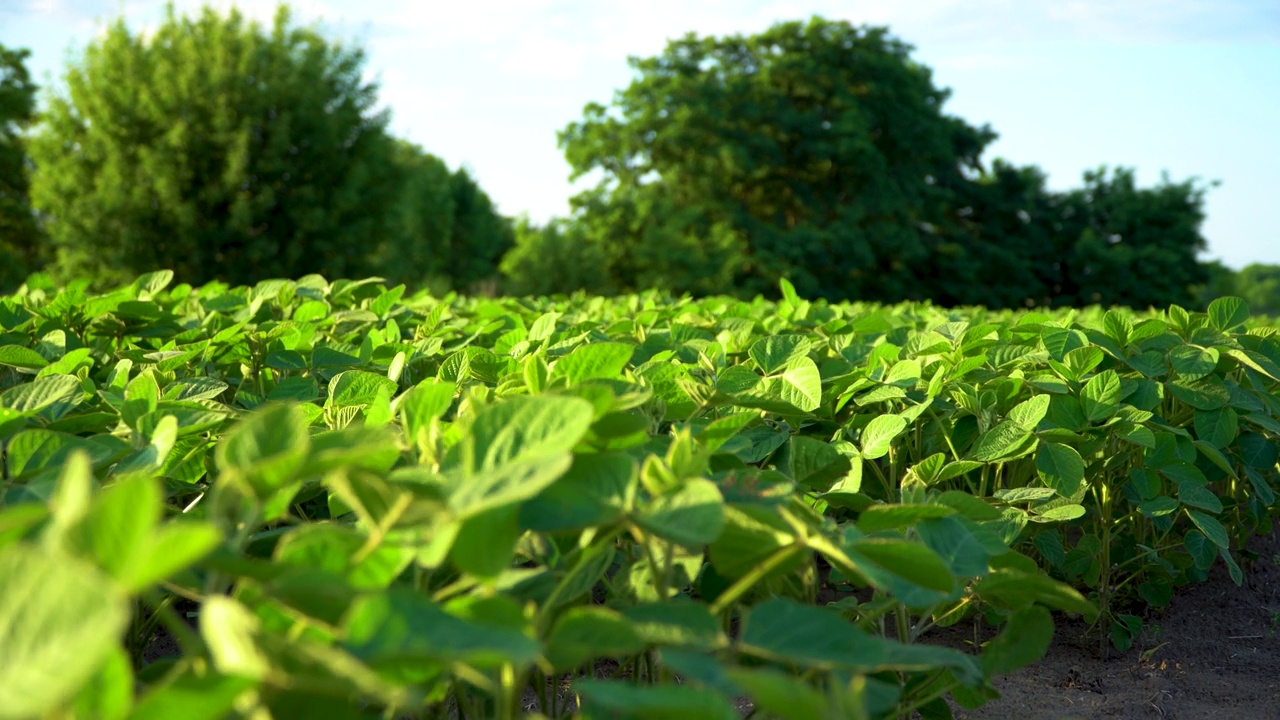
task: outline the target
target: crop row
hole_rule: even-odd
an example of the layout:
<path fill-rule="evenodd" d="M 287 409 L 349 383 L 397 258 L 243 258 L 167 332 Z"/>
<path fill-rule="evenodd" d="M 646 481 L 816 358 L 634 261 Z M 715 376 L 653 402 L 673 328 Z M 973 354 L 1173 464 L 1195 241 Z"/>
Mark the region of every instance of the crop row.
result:
<path fill-rule="evenodd" d="M 805 302 L 784 281 L 782 302 L 628 296 L 490 300 L 405 294 L 378 281 L 271 280 L 252 287 L 174 286 L 164 271 L 107 294 L 34 285 L 0 301 L 0 587 L 0 718 L 331 717 L 739 717 L 748 701 L 757 715 L 784 718 L 950 716 L 951 702 L 975 708 L 995 695 L 990 680 L 1042 657 L 1054 631 L 1051 609 L 1085 616 L 1104 641 L 1124 650 L 1141 629 L 1144 607 L 1168 604 L 1176 587 L 1200 580 L 1220 561 L 1240 583 L 1242 540 L 1271 527 L 1280 425 L 1280 340 L 1235 298 L 1216 300 L 1207 312 L 1011 312 Z M 930 642 L 935 628 L 963 622 L 992 628 L 969 653 Z M 177 642 L 176 654 L 153 660 L 158 635 Z"/>

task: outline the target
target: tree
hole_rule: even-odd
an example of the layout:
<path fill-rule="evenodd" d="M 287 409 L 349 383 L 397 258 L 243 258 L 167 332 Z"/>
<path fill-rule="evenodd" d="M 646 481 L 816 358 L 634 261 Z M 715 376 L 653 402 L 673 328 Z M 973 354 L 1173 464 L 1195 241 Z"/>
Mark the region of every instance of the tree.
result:
<path fill-rule="evenodd" d="M 314 29 L 291 26 L 288 10 L 281 6 L 270 29 L 245 20 L 235 9 L 223 16 L 206 7 L 197 17 L 177 16 L 171 5 L 164 21 L 151 34 L 132 34 L 119 19 L 87 47 L 79 63 L 68 67 L 65 92 L 50 97 L 43 127 L 32 139 L 33 202 L 48 218 L 48 230 L 57 251 L 57 268 L 63 276 L 92 276 L 100 283 L 122 282 L 143 271 L 167 267 L 192 284 L 216 279 L 237 283 L 317 272 L 332 276 L 362 275 L 370 271 L 369 255 L 384 235 L 397 194 L 385 114 L 374 111 L 376 88 L 362 79 L 363 53 L 326 40 Z"/>
<path fill-rule="evenodd" d="M 390 281 L 441 288 L 454 287 L 464 289 L 498 278 L 498 262 L 514 242 L 510 222 L 498 214 L 491 200 L 465 169 L 450 171 L 443 160 L 406 141 L 397 141 L 393 161 L 398 171 L 400 193 L 394 209 L 387 239 L 374 261 L 376 272 Z"/>
<path fill-rule="evenodd" d="M 1248 304 L 1252 314 L 1280 317 L 1280 266 L 1267 264 L 1253 263 L 1240 270 L 1234 277 L 1233 293 L 1244 299 Z"/>
<path fill-rule="evenodd" d="M 900 299 L 929 297 L 927 262 L 966 174 L 978 172 L 980 152 L 996 136 L 941 112 L 948 93 L 934 86 L 928 69 L 909 58 L 910 47 L 878 29 L 816 19 L 778 24 L 760 35 L 702 39 L 691 34 L 669 44 L 662 56 L 629 61 L 639 76 L 614 98 L 613 106 L 587 105 L 583 120 L 569 125 L 559 137 L 575 178 L 598 170 L 601 182 L 575 199 L 576 218 L 590 235 L 608 239 L 613 270 L 643 252 L 653 263 L 651 277 L 680 276 L 680 264 L 690 238 L 716 236 L 717 249 L 702 260 L 693 278 L 730 276 L 733 282 L 715 289 L 747 294 L 776 292 L 778 277 L 789 277 L 802 294 L 830 298 Z M 670 251 L 651 247 L 654 239 L 685 241 Z M 678 282 L 672 290 L 695 290 Z"/>
<path fill-rule="evenodd" d="M 464 168 L 460 168 L 451 176 L 451 187 L 454 210 L 454 221 L 449 243 L 443 253 L 443 266 L 445 273 L 456 285 L 464 288 L 476 283 L 497 279 L 498 266 L 503 256 L 513 244 L 513 231 L 510 221 L 498 214 L 491 200 Z"/>
<path fill-rule="evenodd" d="M 1209 270 L 1196 259 L 1207 245 L 1199 230 L 1204 219 L 1203 198 L 1206 189 L 1193 180 L 1175 183 L 1166 177 L 1154 188 L 1137 188 L 1133 169 L 1120 168 L 1112 171 L 1103 168 L 1085 173 L 1083 187 L 1065 193 L 1056 201 L 1056 213 L 1049 219 L 1055 244 L 1053 262 L 1035 264 L 1046 286 L 1052 290 L 1054 304 L 1079 306 L 1089 304 L 1159 307 L 1174 303 L 1192 307 L 1196 300 L 1196 288 L 1209 280 Z"/>
<path fill-rule="evenodd" d="M 566 294 L 581 290 L 596 293 L 609 291 L 608 260 L 603 244 L 583 235 L 579 225 L 562 220 L 554 220 L 539 228 L 526 218 L 521 218 L 514 226 L 514 245 L 503 257 L 500 267 L 503 277 L 503 292 L 512 295 L 541 295 Z"/>
<path fill-rule="evenodd" d="M 36 86 L 31 80 L 25 61 L 30 53 L 24 49 L 13 49 L 0 45 L 0 291 L 18 285 L 28 272 L 35 270 L 41 259 L 43 240 L 29 201 L 29 171 L 26 153 L 21 133 L 34 119 Z"/>
<path fill-rule="evenodd" d="M 964 180 L 955 186 L 955 207 L 949 210 L 949 222 L 935 230 L 936 241 L 927 264 L 931 299 L 945 305 L 980 305 L 999 308 L 1047 305 L 1052 303 L 1053 293 L 1046 285 L 1040 268 L 1056 263 L 1053 233 L 1046 220 L 1055 212 L 1056 196 L 1046 190 L 1046 175 L 1034 166 L 1018 167 L 996 158 L 989 172 L 984 172 L 974 181 Z"/>

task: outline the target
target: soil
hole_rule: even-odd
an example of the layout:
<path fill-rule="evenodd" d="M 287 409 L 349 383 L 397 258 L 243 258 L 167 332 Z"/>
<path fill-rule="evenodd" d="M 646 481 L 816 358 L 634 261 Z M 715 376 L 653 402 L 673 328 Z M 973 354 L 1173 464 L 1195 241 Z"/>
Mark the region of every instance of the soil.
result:
<path fill-rule="evenodd" d="M 1003 696 L 973 711 L 957 710 L 956 718 L 975 720 L 1090 720 L 1103 718 L 1197 720 L 1204 718 L 1216 720 L 1280 718 L 1280 533 L 1255 540 L 1248 547 L 1260 557 L 1246 569 L 1243 588 L 1234 584 L 1219 561 L 1207 583 L 1176 590 L 1171 605 L 1144 618 L 1144 632 L 1129 651 L 1102 658 L 1096 635 L 1084 638 L 1085 625 L 1059 622 L 1054 642 L 1044 660 L 994 682 Z"/>

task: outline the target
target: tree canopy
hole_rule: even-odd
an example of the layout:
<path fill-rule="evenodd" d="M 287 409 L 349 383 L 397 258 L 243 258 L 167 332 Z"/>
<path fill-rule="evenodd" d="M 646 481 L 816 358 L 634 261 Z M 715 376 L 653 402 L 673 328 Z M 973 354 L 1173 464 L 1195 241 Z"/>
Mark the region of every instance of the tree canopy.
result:
<path fill-rule="evenodd" d="M 47 229 L 57 253 L 57 270 L 65 276 L 91 276 L 105 283 L 123 281 L 154 268 L 173 268 L 181 280 L 196 283 L 217 279 L 240 284 L 274 276 L 296 277 L 314 271 L 336 276 L 368 273 L 370 249 L 383 237 L 397 194 L 385 113 L 375 112 L 376 87 L 362 79 L 363 52 L 326 40 L 315 29 L 291 26 L 288 10 L 282 6 L 269 29 L 248 21 L 234 9 L 225 15 L 206 8 L 196 16 L 177 16 L 171 6 L 164 21 L 150 34 L 133 34 L 120 19 L 109 27 L 66 72 L 66 91 L 50 97 L 42 126 L 32 139 L 31 154 L 37 168 L 32 185 L 33 204 L 47 217 Z"/>
<path fill-rule="evenodd" d="M 930 299 L 949 304 L 1021 305 L 1100 303 L 1143 305 L 1186 301 L 1207 276 L 1199 264 L 1202 189 L 1191 181 L 1138 189 L 1129 170 L 1089 172 L 1081 190 L 1051 193 L 1040 170 L 997 162 L 987 169 L 980 158 L 997 134 L 943 112 L 949 92 L 934 85 L 930 70 L 910 57 L 910 46 L 890 36 L 887 30 L 816 19 L 778 24 L 758 35 L 701 38 L 691 34 L 672 42 L 658 57 L 630 59 L 637 76 L 608 106 L 593 103 L 559 137 L 575 178 L 594 173 L 600 181 L 572 200 L 578 232 L 607 248 L 610 277 L 621 290 L 655 286 L 675 291 L 772 294 L 785 276 L 803 296 L 877 300 Z"/>
<path fill-rule="evenodd" d="M 498 214 L 491 200 L 465 168 L 450 171 L 443 160 L 406 141 L 397 141 L 392 160 L 397 172 L 400 194 L 392 212 L 386 239 L 372 261 L 375 272 L 389 280 L 411 284 L 466 289 L 475 284 L 497 278 L 499 261 L 514 242 L 510 222 Z"/>
<path fill-rule="evenodd" d="M 30 205 L 29 196 L 29 166 L 21 132 L 34 120 L 36 87 L 24 62 L 30 54 L 26 49 L 12 49 L 0 44 L 0 290 L 19 284 L 27 271 L 34 269 L 42 251 L 42 238 Z"/>
<path fill-rule="evenodd" d="M 640 77 L 615 96 L 613 107 L 588 105 L 583 120 L 567 127 L 560 140 L 576 177 L 597 169 L 604 175 L 599 187 L 576 199 L 585 223 L 598 223 L 608 207 L 627 207 L 640 216 L 626 228 L 608 224 L 619 245 L 641 246 L 647 233 L 707 234 L 715 227 L 734 251 L 713 254 L 705 276 L 731 269 L 735 286 L 746 293 L 772 290 L 780 277 L 789 277 L 799 292 L 808 296 L 881 298 L 926 297 L 916 270 L 930 254 L 931 229 L 941 223 L 965 172 L 977 172 L 979 155 L 995 134 L 941 112 L 948 93 L 934 86 L 929 69 L 910 60 L 909 47 L 880 28 L 864 29 L 816 18 L 808 23 L 784 22 L 758 35 L 703 39 L 692 35 L 670 43 L 662 56 L 630 61 Z"/>

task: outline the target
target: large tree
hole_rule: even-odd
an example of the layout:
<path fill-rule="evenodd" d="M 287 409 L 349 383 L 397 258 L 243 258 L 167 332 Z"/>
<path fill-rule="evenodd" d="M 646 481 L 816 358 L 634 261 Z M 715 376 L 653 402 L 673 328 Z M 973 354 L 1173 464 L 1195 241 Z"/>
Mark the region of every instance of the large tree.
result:
<path fill-rule="evenodd" d="M 630 60 L 639 77 L 615 96 L 612 107 L 590 104 L 582 121 L 571 124 L 559 138 L 576 177 L 598 170 L 601 182 L 575 199 L 579 222 L 608 241 L 624 279 L 637 255 L 648 255 L 650 273 L 634 279 L 731 276 L 733 285 L 716 288 L 748 294 L 774 291 L 779 277 L 789 277 L 801 293 L 814 297 L 892 299 L 929 297 L 927 262 L 955 203 L 955 188 L 979 168 L 978 158 L 995 134 L 942 112 L 948 92 L 933 85 L 930 70 L 909 58 L 910 47 L 882 30 L 817 19 L 779 24 L 758 35 L 702 38 L 693 35 L 671 42 L 660 57 Z M 691 260 L 685 248 L 710 237 L 714 247 Z M 645 247 L 655 238 L 676 243 L 670 252 Z M 704 291 L 709 288 L 676 285 L 670 289 Z"/>
<path fill-rule="evenodd" d="M 1252 314 L 1273 317 L 1280 317 L 1280 265 L 1253 263 L 1234 273 L 1218 263 L 1216 277 L 1210 278 L 1217 281 L 1205 289 L 1210 298 L 1225 295 L 1235 295 L 1245 299 Z"/>
<path fill-rule="evenodd" d="M 0 292 L 21 282 L 26 273 L 35 269 L 42 251 L 42 238 L 30 205 L 29 196 L 29 168 L 21 132 L 34 120 L 36 88 L 24 63 L 30 51 L 0 46 Z"/>
<path fill-rule="evenodd" d="M 606 248 L 610 279 L 621 290 L 652 287 L 691 292 L 774 293 L 779 277 L 789 277 L 801 294 L 836 299 L 931 299 L 940 303 L 1016 307 L 1036 305 L 1124 304 L 1138 306 L 1191 303 L 1208 275 L 1195 257 L 1205 244 L 1200 232 L 1204 189 L 1193 181 L 1138 188 L 1132 170 L 1086 172 L 1083 188 L 1064 193 L 1047 190 L 1044 172 L 996 160 L 988 170 L 978 160 L 996 133 L 942 112 L 949 92 L 934 86 L 929 69 L 910 58 L 910 47 L 882 30 L 817 19 L 776 25 L 759 35 L 701 38 L 691 35 L 671 43 L 659 57 L 630 60 L 638 76 L 607 106 L 592 103 L 559 137 L 575 178 L 593 173 L 599 182 L 574 198 L 573 232 Z"/>
<path fill-rule="evenodd" d="M 497 279 L 499 261 L 513 243 L 513 232 L 510 222 L 498 214 L 491 200 L 464 167 L 451 172 L 443 160 L 408 142 L 397 140 L 394 157 L 400 184 L 399 198 L 393 210 L 387 239 L 375 259 L 375 272 L 389 280 L 419 286 L 424 284 L 433 288 L 451 287 L 465 290 L 483 282 Z"/>
<path fill-rule="evenodd" d="M 44 125 L 30 144 L 35 167 L 32 200 L 45 216 L 62 275 L 90 275 L 100 282 L 117 282 L 149 269 L 169 267 L 183 280 L 196 283 L 217 279 L 243 284 L 271 276 L 297 276 L 314 271 L 335 277 L 369 272 L 368 258 L 384 231 L 397 195 L 385 114 L 375 111 L 376 87 L 362 79 L 363 53 L 324 38 L 316 29 L 292 26 L 287 9 L 281 6 L 270 28 L 248 21 L 234 9 L 224 15 L 207 8 L 195 16 L 178 16 L 170 5 L 166 19 L 150 33 L 133 33 L 120 20 L 107 28 L 66 72 L 66 91 L 50 97 Z"/>
<path fill-rule="evenodd" d="M 1052 261 L 1035 264 L 1056 305 L 1125 305 L 1135 307 L 1164 306 L 1174 302 L 1188 307 L 1196 303 L 1197 288 L 1209 280 L 1209 270 L 1196 259 L 1207 247 L 1200 230 L 1204 219 L 1203 202 L 1205 188 L 1194 180 L 1173 182 L 1166 177 L 1152 188 L 1138 188 L 1133 169 L 1120 168 L 1110 172 L 1105 168 L 1085 173 L 1083 187 L 1061 194 L 1054 203 L 1055 211 L 1048 219 L 1055 245 Z"/>

